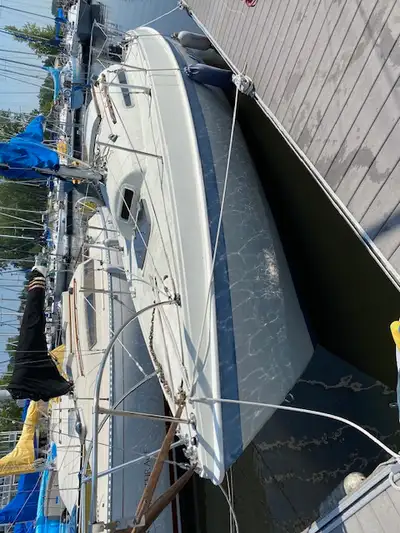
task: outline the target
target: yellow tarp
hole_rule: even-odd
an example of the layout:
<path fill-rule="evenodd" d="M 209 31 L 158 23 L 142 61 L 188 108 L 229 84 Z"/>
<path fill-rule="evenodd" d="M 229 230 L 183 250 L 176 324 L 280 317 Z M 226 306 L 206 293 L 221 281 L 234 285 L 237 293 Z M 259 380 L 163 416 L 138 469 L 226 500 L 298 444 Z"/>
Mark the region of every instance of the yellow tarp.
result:
<path fill-rule="evenodd" d="M 394 321 L 390 326 L 391 331 L 393 338 L 394 341 L 396 345 L 396 347 L 400 349 L 400 330 L 399 332 L 400 325 L 400 321 Z"/>
<path fill-rule="evenodd" d="M 62 375 L 65 379 L 69 379 L 63 368 L 63 364 L 65 355 L 65 352 L 66 348 L 64 344 L 62 344 L 50 352 L 50 354 L 55 362 L 58 370 L 61 376 Z M 55 403 L 59 403 L 60 399 L 61 398 L 53 398 L 50 402 L 50 404 Z"/>
<path fill-rule="evenodd" d="M 52 356 L 56 363 L 58 369 L 60 373 L 63 373 L 63 365 L 65 354 L 65 350 L 66 348 L 64 344 L 62 344 L 50 352 L 51 357 Z"/>
<path fill-rule="evenodd" d="M 0 477 L 35 472 L 34 462 L 35 460 L 34 443 L 34 438 L 36 426 L 38 422 L 40 413 L 37 402 L 31 401 L 23 427 L 21 436 L 14 450 L 7 455 L 0 459 Z"/>

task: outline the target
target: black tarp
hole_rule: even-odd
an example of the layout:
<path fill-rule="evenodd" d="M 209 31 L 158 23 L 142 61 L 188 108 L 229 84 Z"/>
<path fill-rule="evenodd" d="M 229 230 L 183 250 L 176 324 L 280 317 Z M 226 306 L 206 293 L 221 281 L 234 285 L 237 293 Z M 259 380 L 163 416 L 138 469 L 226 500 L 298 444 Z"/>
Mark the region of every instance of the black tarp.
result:
<path fill-rule="evenodd" d="M 48 352 L 45 334 L 45 318 L 44 311 L 45 289 L 45 278 L 35 270 L 30 277 L 27 300 L 21 325 L 19 340 L 16 353 L 13 374 L 8 390 L 14 399 L 30 399 L 36 401 L 40 400 L 47 401 L 52 398 L 61 396 L 69 392 L 72 388 L 72 384 L 63 378 L 58 371 L 55 363 Z"/>

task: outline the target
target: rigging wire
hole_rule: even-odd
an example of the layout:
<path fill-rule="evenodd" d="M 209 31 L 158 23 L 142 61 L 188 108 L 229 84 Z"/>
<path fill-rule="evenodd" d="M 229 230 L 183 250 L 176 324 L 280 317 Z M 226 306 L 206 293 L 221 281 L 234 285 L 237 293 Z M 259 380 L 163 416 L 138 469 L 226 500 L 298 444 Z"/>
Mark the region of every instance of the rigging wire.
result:
<path fill-rule="evenodd" d="M 176 6 L 176 7 L 165 13 L 151 20 L 144 24 L 141 24 L 142 27 L 145 27 L 159 20 L 180 9 L 179 6 Z"/>
<path fill-rule="evenodd" d="M 219 244 L 219 239 L 222 226 L 222 221 L 227 189 L 231 158 L 238 106 L 239 90 L 236 86 L 233 114 L 228 152 L 226 170 L 225 175 L 219 216 L 217 230 L 215 238 L 213 255 L 210 272 L 210 277 L 208 286 L 206 302 L 196 353 L 195 360 L 193 365 L 192 382 L 189 392 L 189 396 L 193 395 L 196 383 L 196 375 L 199 371 L 198 366 L 198 362 L 200 355 L 200 351 L 205 329 L 210 302 L 213 284 L 215 263 Z M 205 362 L 203 360 L 203 368 Z"/>
<path fill-rule="evenodd" d="M 380 440 L 358 424 L 346 418 L 326 412 L 291 406 L 282 405 L 259 402 L 218 398 L 204 397 L 193 397 L 188 400 L 191 403 L 228 403 L 242 405 L 253 406 L 258 408 L 263 407 L 312 415 L 331 419 L 343 423 L 352 427 L 363 434 L 380 447 L 400 464 L 400 454 L 394 451 L 387 446 Z"/>
<path fill-rule="evenodd" d="M 43 473 L 41 473 L 38 478 L 32 490 L 24 502 L 13 521 L 6 530 L 6 533 L 10 533 L 13 527 L 17 522 L 18 518 L 27 504 L 30 498 L 31 497 L 42 478 Z"/>

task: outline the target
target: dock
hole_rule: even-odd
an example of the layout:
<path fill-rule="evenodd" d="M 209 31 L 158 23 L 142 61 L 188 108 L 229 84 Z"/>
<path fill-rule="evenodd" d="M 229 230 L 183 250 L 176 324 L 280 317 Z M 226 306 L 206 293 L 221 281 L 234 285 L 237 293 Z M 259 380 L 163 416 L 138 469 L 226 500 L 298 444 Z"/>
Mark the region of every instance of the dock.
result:
<path fill-rule="evenodd" d="M 258 0 L 254 8 L 239 0 L 191 0 L 186 8 L 234 70 L 250 77 L 254 83 L 257 101 L 333 198 L 341 211 L 369 245 L 378 259 L 394 279 L 400 279 L 400 154 L 399 149 L 400 119 L 400 3 L 392 0 Z"/>

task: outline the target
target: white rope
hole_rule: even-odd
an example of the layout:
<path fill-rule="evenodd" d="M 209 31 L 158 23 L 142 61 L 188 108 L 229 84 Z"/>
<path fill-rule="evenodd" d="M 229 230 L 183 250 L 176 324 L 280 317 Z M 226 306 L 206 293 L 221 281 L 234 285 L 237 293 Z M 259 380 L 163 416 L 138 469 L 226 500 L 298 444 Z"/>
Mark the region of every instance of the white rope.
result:
<path fill-rule="evenodd" d="M 237 519 L 236 514 L 233 507 L 228 495 L 222 485 L 219 485 L 219 487 L 224 496 L 229 508 L 230 516 L 230 518 L 233 522 L 235 529 L 236 533 L 239 533 L 239 528 Z"/>
<path fill-rule="evenodd" d="M 196 382 L 196 374 L 198 370 L 198 362 L 202 340 L 203 338 L 211 294 L 211 290 L 213 285 L 214 270 L 222 223 L 223 212 L 226 196 L 227 187 L 232 151 L 238 104 L 239 89 L 236 87 L 230 139 L 227 158 L 227 163 L 222 196 L 216 237 L 214 245 L 214 251 L 212 260 L 211 269 L 206 302 L 201 329 L 197 347 L 195 360 L 193 366 L 192 383 L 189 392 L 189 396 L 193 395 Z"/>
<path fill-rule="evenodd" d="M 165 17 L 179 9 L 179 6 L 178 6 L 174 8 L 160 16 L 151 20 L 144 24 L 141 24 L 141 27 L 145 27 Z"/>
<path fill-rule="evenodd" d="M 328 418 L 343 423 L 352 427 L 366 436 L 385 451 L 398 462 L 400 463 L 400 455 L 392 450 L 372 434 L 356 423 L 348 419 L 328 413 L 304 408 L 280 405 L 258 402 L 217 398 L 201 397 L 203 398 L 191 398 L 187 401 L 191 403 L 227 403 L 260 407 L 264 407 L 307 414 Z"/>
<path fill-rule="evenodd" d="M 234 502 L 233 481 L 233 472 L 231 467 L 226 473 L 227 493 L 230 503 L 231 501 L 232 508 L 234 508 Z M 234 522 L 233 518 L 232 513 L 230 513 L 229 522 L 229 529 L 230 533 L 233 533 L 234 529 Z"/>

